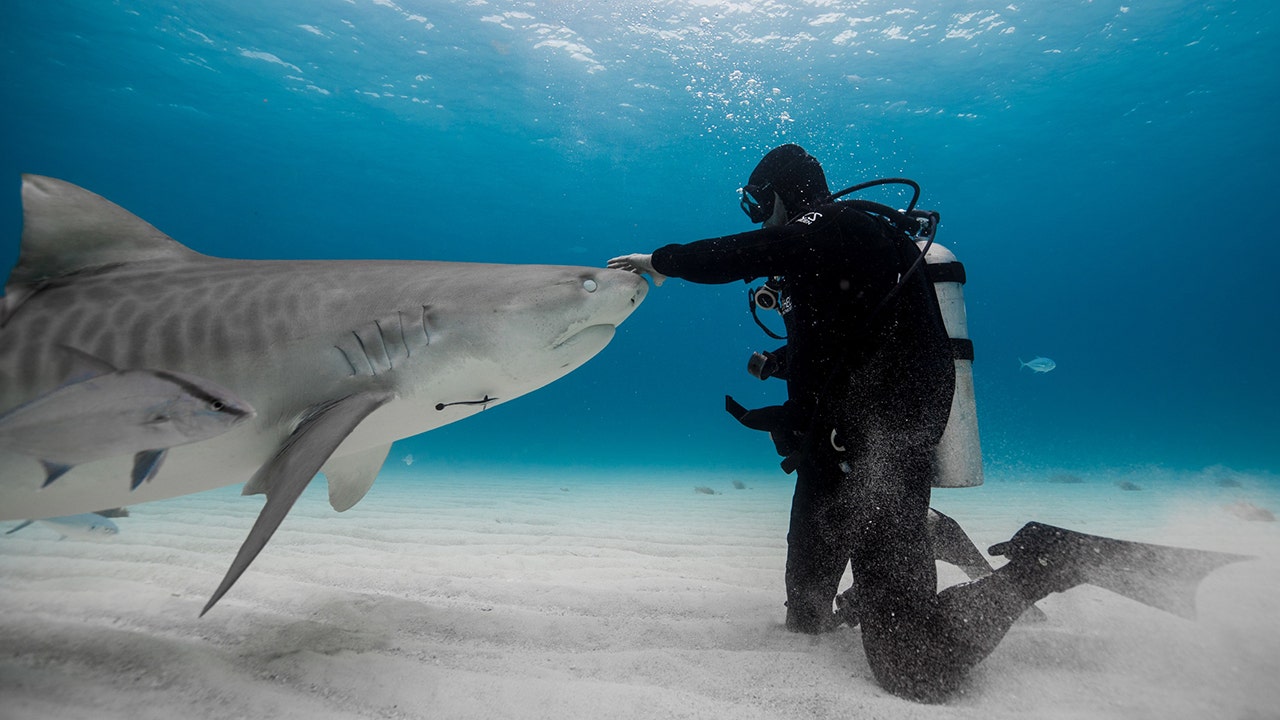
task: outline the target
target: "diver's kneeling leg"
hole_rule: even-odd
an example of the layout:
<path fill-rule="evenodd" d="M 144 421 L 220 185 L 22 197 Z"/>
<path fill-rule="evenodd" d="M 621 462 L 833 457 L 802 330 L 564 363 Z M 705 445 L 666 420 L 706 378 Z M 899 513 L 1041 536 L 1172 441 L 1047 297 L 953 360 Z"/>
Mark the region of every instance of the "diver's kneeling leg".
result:
<path fill-rule="evenodd" d="M 849 555 L 849 543 L 844 517 L 838 502 L 838 489 L 842 476 L 822 473 L 826 466 L 806 459 L 797 469 L 797 481 L 791 512 L 785 575 L 787 601 L 786 626 L 790 631 L 814 634 L 833 630 L 841 624 L 832 607 Z"/>

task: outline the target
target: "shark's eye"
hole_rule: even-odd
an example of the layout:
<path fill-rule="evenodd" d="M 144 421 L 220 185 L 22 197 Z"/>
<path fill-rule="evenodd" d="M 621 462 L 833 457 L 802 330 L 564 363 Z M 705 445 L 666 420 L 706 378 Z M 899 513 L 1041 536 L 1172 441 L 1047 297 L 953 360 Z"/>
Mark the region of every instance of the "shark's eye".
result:
<path fill-rule="evenodd" d="M 583 282 L 583 287 L 588 293 L 592 293 L 596 291 L 598 284 L 592 279 L 588 279 Z"/>
<path fill-rule="evenodd" d="M 209 403 L 209 408 L 214 412 L 218 412 L 222 411 L 225 407 L 224 403 L 218 400 L 214 400 Z"/>

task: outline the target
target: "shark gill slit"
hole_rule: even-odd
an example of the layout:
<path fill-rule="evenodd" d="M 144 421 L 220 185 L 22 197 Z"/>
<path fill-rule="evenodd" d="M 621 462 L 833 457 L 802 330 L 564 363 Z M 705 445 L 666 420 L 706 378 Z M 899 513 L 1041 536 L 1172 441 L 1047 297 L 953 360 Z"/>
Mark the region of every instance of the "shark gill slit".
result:
<path fill-rule="evenodd" d="M 369 375 L 376 375 L 377 372 L 372 360 L 369 355 L 368 350 L 357 331 L 352 331 L 352 334 L 355 338 L 357 343 L 363 354 L 366 361 L 369 365 Z"/>
<path fill-rule="evenodd" d="M 396 318 L 398 327 L 400 332 L 401 340 L 405 350 L 406 358 L 412 357 L 412 350 L 407 333 L 405 332 L 403 312 L 397 311 Z"/>
<path fill-rule="evenodd" d="M 431 335 L 428 329 L 428 317 L 429 306 L 422 306 L 421 327 L 424 340 L 424 345 L 429 346 L 431 341 Z"/>
<path fill-rule="evenodd" d="M 351 370 L 351 375 L 359 375 L 354 364 L 349 356 L 343 349 L 340 345 L 334 345 L 334 348 L 337 349 L 342 356 L 347 362 Z"/>
<path fill-rule="evenodd" d="M 383 352 L 387 360 L 387 372 L 391 371 L 395 369 L 394 358 L 390 348 L 386 342 L 385 332 L 380 321 L 375 320 L 374 324 L 377 329 L 377 336 L 383 348 Z"/>
<path fill-rule="evenodd" d="M 396 328 L 399 333 L 399 351 L 402 352 L 405 360 L 412 357 L 412 343 L 410 335 L 411 330 L 411 326 L 407 326 L 405 320 L 405 313 L 402 311 L 397 311 L 395 315 Z"/>

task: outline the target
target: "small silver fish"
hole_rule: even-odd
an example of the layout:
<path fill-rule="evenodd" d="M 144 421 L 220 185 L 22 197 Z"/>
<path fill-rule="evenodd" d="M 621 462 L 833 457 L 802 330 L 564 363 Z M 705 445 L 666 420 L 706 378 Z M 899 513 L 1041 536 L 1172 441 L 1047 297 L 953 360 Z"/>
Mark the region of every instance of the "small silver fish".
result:
<path fill-rule="evenodd" d="M 1046 373 L 1052 370 L 1056 367 L 1056 363 L 1051 359 L 1044 357 L 1037 357 L 1028 362 L 1024 362 L 1019 358 L 1021 364 L 1020 368 L 1025 367 L 1029 368 L 1034 371 L 1040 373 Z"/>
<path fill-rule="evenodd" d="M 71 380 L 55 389 L 0 414 L 0 448 L 38 459 L 46 470 L 45 487 L 78 464 L 129 453 L 135 454 L 131 490 L 155 476 L 168 448 L 216 437 L 255 415 L 254 409 L 227 389 L 205 379 L 186 374 L 159 370 L 119 370 L 101 359 L 67 346 L 78 364 Z"/>
<path fill-rule="evenodd" d="M 414 462 L 414 456 L 411 454 L 406 454 L 403 458 L 403 463 L 407 466 L 411 466 Z"/>
<path fill-rule="evenodd" d="M 71 537 L 86 539 L 98 539 L 115 535 L 119 533 L 119 528 L 112 520 L 97 513 L 86 513 L 73 515 L 41 519 L 37 521 L 27 520 L 5 533 L 11 534 L 26 527 L 34 522 L 39 522 L 61 534 L 64 538 Z"/>

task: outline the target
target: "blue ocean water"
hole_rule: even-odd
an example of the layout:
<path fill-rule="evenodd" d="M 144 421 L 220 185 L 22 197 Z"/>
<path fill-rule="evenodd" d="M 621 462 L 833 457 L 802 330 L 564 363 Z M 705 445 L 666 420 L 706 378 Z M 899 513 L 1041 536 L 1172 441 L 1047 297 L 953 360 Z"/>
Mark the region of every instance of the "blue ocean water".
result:
<path fill-rule="evenodd" d="M 17 260 L 20 172 L 58 176 L 105 195 L 200 252 L 234 257 L 315 258 L 369 257 L 600 265 L 613 255 L 747 229 L 735 192 L 765 150 L 796 141 L 822 159 L 836 188 L 881 176 L 911 176 L 925 187 L 921 205 L 942 213 L 941 241 L 963 260 L 986 464 L 994 477 L 1109 467 L 1280 473 L 1280 388 L 1273 367 L 1280 352 L 1276 230 L 1280 45 L 1276 5 L 1265 0 L 1017 3 L 799 0 L 580 2 L 317 0 L 310 2 L 82 2 L 54 0 L 0 6 L 0 232 L 0 268 Z M 777 462 L 767 439 L 740 428 L 721 409 L 725 392 L 752 406 L 776 402 L 784 389 L 745 374 L 749 352 L 774 346 L 748 318 L 744 285 L 699 286 L 673 281 L 656 290 L 600 356 L 554 385 L 474 418 L 397 444 L 425 467 L 495 464 L 517 467 L 760 470 Z M 1037 354 L 1058 362 L 1050 374 L 1018 368 Z"/>

